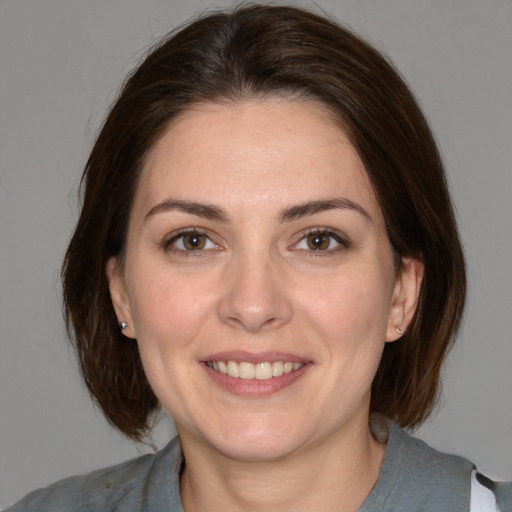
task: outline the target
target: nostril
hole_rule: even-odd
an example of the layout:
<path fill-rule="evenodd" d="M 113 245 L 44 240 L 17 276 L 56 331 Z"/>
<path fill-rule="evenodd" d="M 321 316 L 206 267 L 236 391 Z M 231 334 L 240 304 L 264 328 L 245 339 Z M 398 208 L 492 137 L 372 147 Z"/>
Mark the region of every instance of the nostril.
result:
<path fill-rule="evenodd" d="M 269 318 L 265 316 L 263 317 L 243 315 L 238 315 L 226 318 L 226 322 L 237 328 L 241 328 L 250 332 L 257 332 L 268 328 L 272 328 L 277 322 L 277 319 L 274 317 Z"/>
<path fill-rule="evenodd" d="M 282 323 L 287 323 L 291 317 L 292 308 L 289 302 L 288 292 L 276 275 L 277 269 L 271 270 L 267 264 L 263 264 L 253 261 L 249 262 L 245 260 L 237 263 L 223 282 L 223 293 L 220 297 L 218 311 L 221 321 L 233 327 L 251 332 L 275 328 Z"/>

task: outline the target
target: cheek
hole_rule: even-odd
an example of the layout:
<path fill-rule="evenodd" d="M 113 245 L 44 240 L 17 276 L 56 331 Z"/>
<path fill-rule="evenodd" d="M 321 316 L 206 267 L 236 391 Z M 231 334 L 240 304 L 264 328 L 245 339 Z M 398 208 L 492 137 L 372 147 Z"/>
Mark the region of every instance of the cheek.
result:
<path fill-rule="evenodd" d="M 145 274 L 144 278 L 134 282 L 133 288 L 138 293 L 133 293 L 130 300 L 137 337 L 141 345 L 156 344 L 165 347 L 170 345 L 175 346 L 185 343 L 192 339 L 205 323 L 205 318 L 213 307 L 212 303 L 213 299 L 209 282 L 204 279 L 196 279 L 189 277 L 182 277 L 163 272 L 156 272 L 152 275 Z"/>
<path fill-rule="evenodd" d="M 202 338 L 207 324 L 207 317 L 213 308 L 204 280 L 186 279 L 155 272 L 155 275 L 145 275 L 143 280 L 133 281 L 133 288 L 138 293 L 132 294 L 130 302 L 139 351 L 145 372 L 151 386 L 165 409 L 173 415 L 188 409 L 187 388 L 183 388 L 183 382 L 191 382 L 192 377 L 189 373 L 192 362 L 195 366 L 194 348 Z"/>
<path fill-rule="evenodd" d="M 312 319 L 318 327 L 324 330 L 329 330 L 332 336 L 344 339 L 349 335 L 356 338 L 377 336 L 379 340 L 384 339 L 390 307 L 390 301 L 392 292 L 390 283 L 383 279 L 383 274 L 371 268 L 361 268 L 341 270 L 325 279 L 304 284 L 296 295 L 302 298 L 302 311 Z"/>

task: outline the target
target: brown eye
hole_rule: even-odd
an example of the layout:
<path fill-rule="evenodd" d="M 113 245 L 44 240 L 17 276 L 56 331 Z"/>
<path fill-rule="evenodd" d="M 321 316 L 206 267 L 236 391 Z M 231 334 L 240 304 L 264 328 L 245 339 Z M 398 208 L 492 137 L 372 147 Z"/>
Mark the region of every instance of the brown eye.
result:
<path fill-rule="evenodd" d="M 304 235 L 299 242 L 292 247 L 296 250 L 304 251 L 309 254 L 314 253 L 318 253 L 333 254 L 349 246 L 349 243 L 340 235 L 330 230 L 320 229 L 316 230 L 312 230 Z"/>
<path fill-rule="evenodd" d="M 329 248 L 332 240 L 332 236 L 328 234 L 324 233 L 314 233 L 316 234 L 311 234 L 307 236 L 307 244 L 309 249 L 314 250 L 325 250 Z"/>
<path fill-rule="evenodd" d="M 204 248 L 206 244 L 207 237 L 201 233 L 194 232 L 187 234 L 183 235 L 183 245 L 186 250 L 200 250 Z"/>
<path fill-rule="evenodd" d="M 164 243 L 165 250 L 188 253 L 204 251 L 215 249 L 220 249 L 206 234 L 199 231 L 191 230 L 189 231 L 183 232 L 177 235 L 170 240 Z"/>

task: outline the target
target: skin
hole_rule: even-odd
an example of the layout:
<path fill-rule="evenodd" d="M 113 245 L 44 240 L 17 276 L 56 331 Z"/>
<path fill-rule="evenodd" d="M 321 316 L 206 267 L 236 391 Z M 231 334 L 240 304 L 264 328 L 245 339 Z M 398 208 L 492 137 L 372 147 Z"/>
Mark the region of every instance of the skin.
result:
<path fill-rule="evenodd" d="M 414 313 L 421 280 L 422 268 L 416 260 L 404 259 L 402 271 L 397 275 L 383 217 L 359 156 L 342 131 L 317 103 L 274 99 L 225 105 L 208 104 L 193 108 L 177 119 L 155 146 L 145 166 L 130 217 L 126 254 L 122 267 L 113 257 L 106 268 L 118 320 L 129 323 L 124 334 L 137 339 L 146 374 L 160 402 L 176 421 L 187 463 L 180 480 L 185 510 L 340 510 L 357 510 L 375 484 L 385 449 L 369 433 L 368 422 L 371 384 L 385 343 L 399 339 L 396 328 L 406 329 Z M 243 351 L 241 359 L 282 352 L 306 363 L 299 377 L 282 389 L 264 394 L 239 395 L 217 383 L 204 363 L 212 354 Z M 305 203 L 323 201 L 342 198 L 342 206 L 290 215 L 290 209 Z M 168 199 L 214 206 L 220 217 L 187 206 L 184 210 Z M 188 250 L 184 242 L 195 241 L 180 230 L 196 230 L 203 249 Z M 322 237 L 325 246 L 315 250 L 312 233 Z"/>

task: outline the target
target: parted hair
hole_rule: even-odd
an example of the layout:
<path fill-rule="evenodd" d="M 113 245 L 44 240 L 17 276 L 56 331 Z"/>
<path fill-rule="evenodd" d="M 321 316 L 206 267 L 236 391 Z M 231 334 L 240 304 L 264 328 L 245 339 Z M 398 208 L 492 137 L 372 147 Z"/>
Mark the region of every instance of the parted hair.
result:
<path fill-rule="evenodd" d="M 216 11 L 201 16 L 163 38 L 128 76 L 104 122 L 86 164 L 81 183 L 81 214 L 64 259 L 62 270 L 64 310 L 68 334 L 76 350 L 81 372 L 90 394 L 113 426 L 134 440 L 142 440 L 150 430 L 153 415 L 160 405 L 148 382 L 141 363 L 137 343 L 121 334 L 113 308 L 106 273 L 106 263 L 111 256 L 123 257 L 131 207 L 147 154 L 177 117 L 194 103 L 237 102 L 255 98 L 288 97 L 310 99 L 325 105 L 360 155 L 378 200 L 399 270 L 402 257 L 413 257 L 424 263 L 424 275 L 416 314 L 400 342 L 386 344 L 372 387 L 371 411 L 383 413 L 403 427 L 418 427 L 432 411 L 439 394 L 441 365 L 456 336 L 464 306 L 466 287 L 464 259 L 441 160 L 428 124 L 407 85 L 387 59 L 350 30 L 331 19 L 294 7 L 250 4 L 227 11 Z"/>

